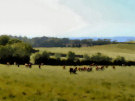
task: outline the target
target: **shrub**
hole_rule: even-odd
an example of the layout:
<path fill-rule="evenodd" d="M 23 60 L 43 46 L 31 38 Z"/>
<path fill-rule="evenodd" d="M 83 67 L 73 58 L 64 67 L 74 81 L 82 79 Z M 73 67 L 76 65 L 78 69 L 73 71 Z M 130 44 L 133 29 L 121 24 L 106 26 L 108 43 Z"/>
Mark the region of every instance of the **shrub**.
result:
<path fill-rule="evenodd" d="M 34 57 L 34 60 L 36 64 L 44 63 L 48 62 L 48 61 L 50 58 L 50 56 L 48 52 L 44 51 L 41 53 L 36 53 Z"/>
<path fill-rule="evenodd" d="M 121 56 L 117 56 L 115 60 L 114 59 L 114 64 L 119 65 L 125 64 L 126 62 L 125 58 Z"/>
<path fill-rule="evenodd" d="M 86 54 L 84 54 L 83 59 L 84 57 L 84 61 L 90 61 L 90 57 Z"/>
<path fill-rule="evenodd" d="M 74 61 L 75 59 L 75 53 L 70 51 L 69 51 L 67 55 L 67 59 L 70 61 Z"/>
<path fill-rule="evenodd" d="M 112 62 L 112 58 L 109 57 L 101 54 L 102 53 L 97 53 L 91 57 L 91 61 L 96 63 L 99 64 L 110 64 Z"/>
<path fill-rule="evenodd" d="M 44 51 L 43 51 L 41 55 L 42 59 L 46 59 L 45 60 L 50 58 L 50 56 L 48 52 Z"/>

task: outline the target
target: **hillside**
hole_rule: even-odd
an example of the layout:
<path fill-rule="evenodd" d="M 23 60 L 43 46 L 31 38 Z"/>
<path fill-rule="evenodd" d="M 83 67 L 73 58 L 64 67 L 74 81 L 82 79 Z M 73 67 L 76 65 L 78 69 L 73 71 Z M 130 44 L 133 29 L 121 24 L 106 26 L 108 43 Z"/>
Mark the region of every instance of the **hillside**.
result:
<path fill-rule="evenodd" d="M 116 36 L 114 37 L 100 37 L 100 39 L 105 39 L 116 40 L 118 42 L 126 42 L 131 40 L 135 40 L 135 37 L 125 36 Z M 99 39 L 99 37 L 74 37 L 70 39 L 78 39 L 82 40 L 83 39 L 87 39 L 91 38 L 95 40 Z"/>
<path fill-rule="evenodd" d="M 135 44 L 135 41 L 128 41 L 124 43 Z"/>
<path fill-rule="evenodd" d="M 96 53 L 99 52 L 100 52 L 108 56 L 115 58 L 117 56 L 123 56 L 128 60 L 134 60 L 135 58 L 135 44 L 112 44 L 108 45 L 102 45 L 89 47 L 75 48 L 70 48 L 72 47 L 68 48 L 69 47 L 62 48 L 58 47 L 46 48 L 40 48 L 42 47 L 38 48 L 34 48 L 36 49 L 40 49 L 38 50 L 43 51 L 45 50 L 50 52 L 59 53 L 69 53 L 67 52 L 72 51 L 79 55 L 87 54 L 91 56 L 91 55 Z"/>
<path fill-rule="evenodd" d="M 91 38 L 81 39 L 75 39 L 65 38 L 49 37 L 44 36 L 42 37 L 35 37 L 31 38 L 25 37 L 9 36 L 12 38 L 16 38 L 25 42 L 29 43 L 34 47 L 82 47 L 86 46 L 85 47 L 89 46 L 102 45 L 111 44 L 118 43 L 117 41 L 109 39 L 102 39 L 104 38 L 100 39 L 100 38 L 95 39 Z"/>

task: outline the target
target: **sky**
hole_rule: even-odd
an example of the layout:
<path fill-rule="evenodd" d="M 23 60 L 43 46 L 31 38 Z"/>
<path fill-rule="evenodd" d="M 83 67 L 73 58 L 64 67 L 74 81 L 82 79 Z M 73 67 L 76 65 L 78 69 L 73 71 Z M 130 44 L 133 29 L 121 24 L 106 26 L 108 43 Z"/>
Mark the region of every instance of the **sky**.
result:
<path fill-rule="evenodd" d="M 21 36 L 34 37 L 46 36 L 57 37 L 103 37 L 124 36 L 135 36 L 135 0 L 0 0 L 0 35 L 4 34 Z"/>

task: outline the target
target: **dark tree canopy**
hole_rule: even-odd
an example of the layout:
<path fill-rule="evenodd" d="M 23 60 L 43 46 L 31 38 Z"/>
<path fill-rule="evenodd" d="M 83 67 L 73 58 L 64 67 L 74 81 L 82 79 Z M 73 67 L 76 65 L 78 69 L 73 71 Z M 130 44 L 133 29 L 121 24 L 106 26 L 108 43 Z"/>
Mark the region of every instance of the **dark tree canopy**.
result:
<path fill-rule="evenodd" d="M 25 41 L 23 42 L 29 43 L 34 47 L 84 47 L 98 45 L 113 44 L 117 43 L 116 41 L 112 41 L 109 39 L 99 39 L 95 40 L 91 39 L 85 39 L 81 40 L 77 39 L 72 40 L 74 39 L 64 38 L 48 37 L 42 36 L 44 37 L 38 37 L 32 38 L 22 37 L 10 36 L 10 37 L 19 39 L 20 40 Z"/>
<path fill-rule="evenodd" d="M 33 51 L 34 50 L 30 44 L 22 42 L 21 40 L 17 39 L 14 38 L 14 39 L 8 36 L 4 35 L 2 36 L 0 36 L 0 63 L 6 63 L 8 62 L 12 63 L 16 62 L 19 63 L 28 63 L 30 59 L 30 56 Z"/>
<path fill-rule="evenodd" d="M 5 45 L 9 42 L 10 38 L 9 36 L 3 35 L 1 36 L 0 37 L 0 45 Z"/>
<path fill-rule="evenodd" d="M 75 60 L 75 53 L 70 51 L 69 51 L 67 55 L 67 59 L 73 61 Z"/>

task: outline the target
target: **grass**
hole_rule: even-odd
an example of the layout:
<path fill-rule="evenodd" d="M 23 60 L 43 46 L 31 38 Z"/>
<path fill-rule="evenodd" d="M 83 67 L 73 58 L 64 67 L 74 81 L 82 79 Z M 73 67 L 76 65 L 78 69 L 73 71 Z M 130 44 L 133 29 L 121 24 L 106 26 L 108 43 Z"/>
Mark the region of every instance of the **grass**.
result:
<path fill-rule="evenodd" d="M 19 69 L 17 66 L 12 66 L 0 65 L 0 101 L 53 101 L 135 101 L 135 67 L 116 67 L 116 70 L 112 69 L 112 67 L 110 67 L 102 71 L 84 72 L 79 72 L 78 71 L 76 75 L 73 74 L 69 75 L 69 67 L 66 68 L 66 70 L 63 70 L 61 66 L 42 66 L 42 69 L 38 69 L 38 66 L 33 66 L 32 69 L 27 68 L 21 65 Z"/>
<path fill-rule="evenodd" d="M 135 41 L 127 41 L 129 42 L 124 42 L 126 43 L 135 44 Z"/>
<path fill-rule="evenodd" d="M 104 54 L 105 55 L 109 56 L 113 58 L 116 58 L 118 56 L 123 56 L 127 59 L 125 60 L 134 60 L 135 58 L 135 44 L 109 44 L 111 45 L 106 45 L 96 46 L 90 47 L 74 48 L 67 48 L 69 47 L 62 48 L 58 47 L 57 49 L 56 47 L 50 48 L 35 48 L 38 49 L 41 51 L 45 51 L 44 50 L 51 52 L 58 53 L 66 53 L 66 54 L 70 51 L 72 51 L 76 53 L 77 54 L 81 55 L 88 54 L 90 56 L 98 52 L 100 52 Z"/>

